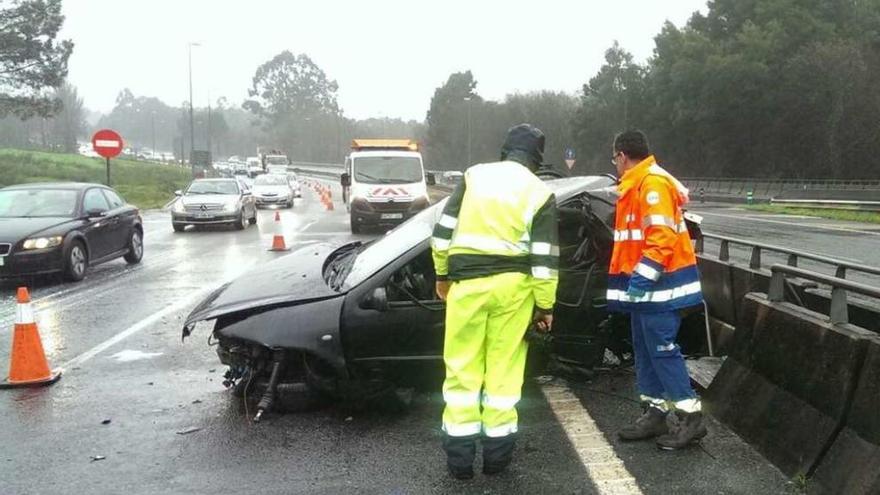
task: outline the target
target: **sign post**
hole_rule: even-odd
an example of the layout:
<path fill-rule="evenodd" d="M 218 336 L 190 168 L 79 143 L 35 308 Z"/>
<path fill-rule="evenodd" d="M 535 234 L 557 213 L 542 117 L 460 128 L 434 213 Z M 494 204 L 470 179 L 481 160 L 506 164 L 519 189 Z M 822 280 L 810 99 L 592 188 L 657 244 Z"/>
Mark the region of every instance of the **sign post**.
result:
<path fill-rule="evenodd" d="M 570 171 L 576 162 L 576 151 L 572 148 L 566 148 L 564 154 L 564 159 L 567 166 Z"/>
<path fill-rule="evenodd" d="M 114 131 L 109 129 L 103 129 L 98 131 L 93 135 L 92 142 L 93 148 L 95 152 L 106 159 L 106 182 L 107 186 L 111 186 L 110 165 L 110 159 L 117 156 L 121 153 L 124 144 L 120 135 Z"/>

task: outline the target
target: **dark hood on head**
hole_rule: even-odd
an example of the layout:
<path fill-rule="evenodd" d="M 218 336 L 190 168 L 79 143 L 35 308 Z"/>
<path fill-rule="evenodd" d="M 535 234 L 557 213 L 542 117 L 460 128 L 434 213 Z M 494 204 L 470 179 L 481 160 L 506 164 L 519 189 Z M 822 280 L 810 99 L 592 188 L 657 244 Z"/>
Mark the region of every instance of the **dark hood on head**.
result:
<path fill-rule="evenodd" d="M 223 285 L 211 293 L 195 307 L 185 322 L 185 329 L 199 321 L 210 320 L 224 315 L 266 307 L 335 297 L 343 295 L 331 289 L 324 281 L 322 270 L 325 260 L 340 245 L 327 243 L 320 243 L 301 248 L 288 255 L 257 267 L 243 275 Z"/>
<path fill-rule="evenodd" d="M 74 218 L 64 217 L 48 217 L 26 218 L 8 218 L 0 217 L 0 242 L 14 243 L 57 226 L 74 221 Z"/>

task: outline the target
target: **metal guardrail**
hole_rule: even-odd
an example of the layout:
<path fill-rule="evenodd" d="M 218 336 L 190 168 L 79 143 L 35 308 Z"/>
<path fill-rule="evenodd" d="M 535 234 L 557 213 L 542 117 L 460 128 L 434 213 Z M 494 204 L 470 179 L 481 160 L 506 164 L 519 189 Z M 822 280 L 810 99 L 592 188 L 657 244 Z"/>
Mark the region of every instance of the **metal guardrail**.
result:
<path fill-rule="evenodd" d="M 773 198 L 770 202 L 775 205 L 790 207 L 816 209 L 825 209 L 844 210 L 873 212 L 880 212 L 880 201 L 831 200 L 807 199 L 777 199 Z"/>
<path fill-rule="evenodd" d="M 715 192 L 731 194 L 743 194 L 751 190 L 755 195 L 768 195 L 784 191 L 805 190 L 866 190 L 875 191 L 880 190 L 880 179 L 780 179 L 758 178 L 721 178 L 699 177 L 687 177 L 679 179 L 692 190 L 704 189 L 708 192 Z"/>
<path fill-rule="evenodd" d="M 813 253 L 725 236 L 703 233 L 703 238 L 696 240 L 696 251 L 704 254 L 704 239 L 708 238 L 720 241 L 718 260 L 723 261 L 730 261 L 729 250 L 731 244 L 741 245 L 751 248 L 749 267 L 753 269 L 761 269 L 761 256 L 763 251 L 788 255 L 787 266 L 792 267 L 797 267 L 799 259 L 807 259 L 830 265 L 835 268 L 835 277 L 839 279 L 846 279 L 847 270 L 874 275 L 880 275 L 880 268 L 846 261 Z"/>
<path fill-rule="evenodd" d="M 768 300 L 772 302 L 785 302 L 785 282 L 786 276 L 792 276 L 832 286 L 829 315 L 830 321 L 834 324 L 845 324 L 849 322 L 847 292 L 851 292 L 880 299 L 880 288 L 851 281 L 841 278 L 815 272 L 796 267 L 779 264 L 774 264 L 771 268 L 771 279 L 768 294 Z"/>

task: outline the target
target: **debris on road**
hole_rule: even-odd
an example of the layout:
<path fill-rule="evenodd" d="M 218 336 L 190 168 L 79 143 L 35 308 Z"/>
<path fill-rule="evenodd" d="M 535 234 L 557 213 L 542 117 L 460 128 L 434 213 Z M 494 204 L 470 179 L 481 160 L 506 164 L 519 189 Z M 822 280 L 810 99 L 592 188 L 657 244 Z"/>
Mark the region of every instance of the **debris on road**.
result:
<path fill-rule="evenodd" d="M 90 457 L 92 462 L 97 461 L 105 460 L 106 458 L 106 456 L 100 455 L 95 455 Z"/>
<path fill-rule="evenodd" d="M 195 399 L 197 400 L 192 401 L 192 404 L 199 404 L 203 402 L 199 399 Z"/>
<path fill-rule="evenodd" d="M 200 431 L 203 428 L 199 427 L 189 427 L 185 429 L 180 431 L 175 432 L 179 435 L 185 435 Z"/>
<path fill-rule="evenodd" d="M 108 425 L 110 424 L 112 420 L 109 418 L 105 419 L 100 423 L 103 425 Z"/>

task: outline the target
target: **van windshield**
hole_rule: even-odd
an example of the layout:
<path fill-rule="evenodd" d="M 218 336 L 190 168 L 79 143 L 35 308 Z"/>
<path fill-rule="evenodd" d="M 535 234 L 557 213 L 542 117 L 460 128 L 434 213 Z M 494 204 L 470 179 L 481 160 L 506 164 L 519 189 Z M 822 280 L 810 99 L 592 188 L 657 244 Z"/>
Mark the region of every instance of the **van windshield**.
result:
<path fill-rule="evenodd" d="M 353 168 L 355 180 L 360 183 L 375 184 L 414 183 L 423 181 L 423 173 L 420 159 L 416 157 L 384 156 L 360 157 L 354 159 Z"/>

